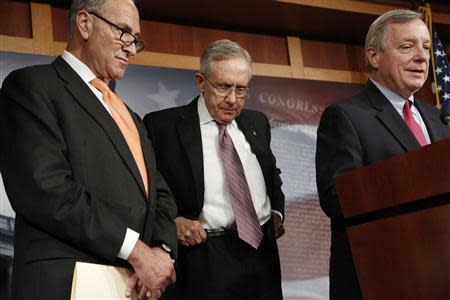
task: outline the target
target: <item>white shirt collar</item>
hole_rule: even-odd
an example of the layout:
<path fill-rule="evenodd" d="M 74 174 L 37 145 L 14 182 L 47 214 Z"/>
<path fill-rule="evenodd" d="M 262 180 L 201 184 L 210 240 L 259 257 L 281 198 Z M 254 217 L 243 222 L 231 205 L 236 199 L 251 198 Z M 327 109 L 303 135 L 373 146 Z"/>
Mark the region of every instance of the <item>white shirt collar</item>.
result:
<path fill-rule="evenodd" d="M 198 99 L 198 103 L 197 108 L 199 117 L 200 125 L 205 125 L 210 123 L 215 121 L 214 120 L 213 118 L 210 114 L 206 106 L 205 100 L 202 93 L 199 97 Z M 231 126 L 235 128 L 238 128 L 235 120 L 234 120 L 229 124 L 227 124 L 227 126 Z"/>
<path fill-rule="evenodd" d="M 93 79 L 97 78 L 97 76 L 90 70 L 88 66 L 87 66 L 76 57 L 68 51 L 64 50 L 63 54 L 61 56 L 74 70 L 81 78 L 85 83 L 89 84 Z"/>
<path fill-rule="evenodd" d="M 393 105 L 397 104 L 401 104 L 403 107 L 405 100 L 406 99 L 402 96 L 398 94 L 383 86 L 379 83 L 373 79 L 369 77 L 369 78 L 372 82 L 380 91 Z M 413 104 L 414 102 L 414 95 L 412 95 L 407 99 L 410 100 Z"/>

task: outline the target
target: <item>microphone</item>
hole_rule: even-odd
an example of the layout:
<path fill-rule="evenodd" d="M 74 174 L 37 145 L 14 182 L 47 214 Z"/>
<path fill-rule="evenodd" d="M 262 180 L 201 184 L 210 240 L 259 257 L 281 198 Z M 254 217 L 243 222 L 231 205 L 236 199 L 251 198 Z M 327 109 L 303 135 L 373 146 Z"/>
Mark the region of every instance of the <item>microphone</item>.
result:
<path fill-rule="evenodd" d="M 440 118 L 443 123 L 450 127 L 450 101 L 443 101 L 441 105 L 441 111 Z"/>

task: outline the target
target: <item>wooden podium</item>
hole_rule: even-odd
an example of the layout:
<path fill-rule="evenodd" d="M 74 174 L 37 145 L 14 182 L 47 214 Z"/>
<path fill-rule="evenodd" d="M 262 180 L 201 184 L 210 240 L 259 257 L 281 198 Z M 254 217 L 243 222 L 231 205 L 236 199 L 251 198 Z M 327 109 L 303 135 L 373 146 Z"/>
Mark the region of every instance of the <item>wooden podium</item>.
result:
<path fill-rule="evenodd" d="M 348 224 L 347 230 L 359 280 L 364 299 L 450 299 L 450 138 L 398 156 L 381 161 L 366 167 L 349 172 L 336 178 L 336 186 L 340 201 L 341 209 Z"/>

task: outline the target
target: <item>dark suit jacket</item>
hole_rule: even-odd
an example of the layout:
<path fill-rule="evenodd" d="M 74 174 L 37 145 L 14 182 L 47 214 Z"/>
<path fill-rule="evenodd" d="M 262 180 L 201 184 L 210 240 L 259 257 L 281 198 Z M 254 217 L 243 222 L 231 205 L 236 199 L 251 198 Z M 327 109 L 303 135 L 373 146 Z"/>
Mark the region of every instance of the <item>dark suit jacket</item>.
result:
<path fill-rule="evenodd" d="M 149 197 L 145 196 L 144 186 L 136 164 L 125 140 L 115 122 L 89 88 L 63 59 L 59 57 L 50 65 L 35 66 L 14 71 L 5 79 L 0 94 L 0 166 L 8 197 L 16 214 L 14 267 L 13 274 L 13 299 L 68 299 L 70 295 L 71 279 L 75 261 L 84 261 L 118 265 L 127 263 L 116 257 L 125 237 L 126 227 L 141 233 L 140 238 L 149 245 L 161 241 L 176 249 L 176 230 L 173 220 L 176 210 L 172 195 L 155 167 L 154 153 L 142 122 L 136 114 L 130 111 L 140 134 L 149 180 Z"/>
<path fill-rule="evenodd" d="M 329 106 L 323 113 L 318 130 L 316 160 L 316 177 L 320 203 L 323 210 L 331 219 L 331 249 L 330 272 L 330 299 L 357 299 L 361 297 L 357 278 L 348 240 L 345 229 L 334 182 L 335 177 L 347 171 L 359 168 L 381 160 L 419 148 L 419 144 L 402 118 L 392 105 L 376 87 L 369 81 L 361 93 L 345 101 Z M 423 119 L 432 142 L 450 137 L 450 130 L 440 121 L 438 110 L 432 106 L 417 99 L 414 102 Z"/>
<path fill-rule="evenodd" d="M 201 134 L 197 106 L 198 97 L 187 105 L 147 114 L 144 118 L 144 122 L 155 150 L 157 166 L 173 193 L 178 207 L 178 215 L 191 219 L 197 219 L 202 210 L 204 202 L 204 183 L 203 160 Z M 236 119 L 238 126 L 245 136 L 261 167 L 265 181 L 272 208 L 284 214 L 284 195 L 281 190 L 280 170 L 276 166 L 276 162 L 270 147 L 271 134 L 269 122 L 263 113 L 244 109 Z"/>

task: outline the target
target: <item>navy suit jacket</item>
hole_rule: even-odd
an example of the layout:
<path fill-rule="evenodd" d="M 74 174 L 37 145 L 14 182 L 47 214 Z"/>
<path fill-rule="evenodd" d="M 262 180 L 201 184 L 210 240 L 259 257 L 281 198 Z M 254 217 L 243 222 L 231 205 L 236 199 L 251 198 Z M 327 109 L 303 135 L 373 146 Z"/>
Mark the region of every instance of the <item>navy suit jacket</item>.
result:
<path fill-rule="evenodd" d="M 403 119 L 391 104 L 373 83 L 369 81 L 361 93 L 347 100 L 330 106 L 323 112 L 318 130 L 316 160 L 316 178 L 320 203 L 323 210 L 331 220 L 330 299 L 360 299 L 361 295 L 357 277 L 335 187 L 334 178 L 344 172 L 362 167 L 384 159 L 416 149 L 420 147 L 418 142 Z M 434 107 L 415 98 L 414 104 L 420 112 L 432 142 L 450 137 L 450 130 L 439 120 L 439 111 Z"/>
<path fill-rule="evenodd" d="M 4 81 L 0 94 L 0 167 L 8 197 L 16 214 L 13 280 L 13 299 L 69 299 L 75 260 L 124 266 L 126 262 L 116 257 L 123 242 L 127 228 L 137 231 L 141 239 L 148 244 L 163 242 L 176 249 L 176 229 L 173 219 L 176 214 L 176 207 L 169 189 L 155 167 L 155 156 L 142 121 L 130 110 L 140 135 L 149 179 L 149 194 L 147 198 L 139 171 L 127 144 L 117 125 L 91 90 L 62 58 L 58 57 L 52 64 L 25 68 L 12 72 Z"/>

